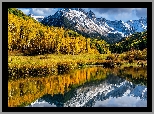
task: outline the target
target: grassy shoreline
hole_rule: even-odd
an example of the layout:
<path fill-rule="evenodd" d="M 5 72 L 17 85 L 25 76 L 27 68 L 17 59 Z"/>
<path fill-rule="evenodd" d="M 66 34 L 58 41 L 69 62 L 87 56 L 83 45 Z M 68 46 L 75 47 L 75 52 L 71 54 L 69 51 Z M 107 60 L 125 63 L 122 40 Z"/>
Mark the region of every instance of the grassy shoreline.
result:
<path fill-rule="evenodd" d="M 145 66 L 147 65 L 147 61 L 141 60 L 139 62 L 143 64 L 138 64 L 138 62 L 139 61 L 135 60 L 131 62 L 128 60 L 122 60 L 122 54 L 119 54 L 118 58 L 114 59 L 115 58 L 108 59 L 108 57 L 112 55 L 113 57 L 116 55 L 112 54 L 111 55 L 105 54 L 90 54 L 72 55 L 60 55 L 62 54 L 57 55 L 51 54 L 47 54 L 49 55 L 28 56 L 16 55 L 9 55 L 8 58 L 8 68 L 9 78 L 15 78 L 31 76 L 45 76 L 51 74 L 49 75 L 55 74 L 53 75 L 60 74 L 61 74 L 69 72 L 72 70 L 76 69 L 81 68 L 87 65 L 103 65 L 103 67 L 110 68 L 119 67 L 121 68 L 133 66 L 134 67 L 138 67 Z"/>

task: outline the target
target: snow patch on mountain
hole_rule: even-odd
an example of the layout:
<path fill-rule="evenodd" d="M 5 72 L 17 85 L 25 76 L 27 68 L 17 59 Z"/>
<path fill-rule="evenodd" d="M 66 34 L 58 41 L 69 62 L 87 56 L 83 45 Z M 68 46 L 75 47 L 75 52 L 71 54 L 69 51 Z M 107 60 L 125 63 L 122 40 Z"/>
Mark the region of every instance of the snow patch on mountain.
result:
<path fill-rule="evenodd" d="M 43 18 L 45 19 L 41 22 L 44 24 L 52 26 L 64 26 L 67 28 L 71 28 L 80 32 L 88 35 L 92 34 L 96 34 L 100 36 L 105 36 L 111 38 L 118 38 L 119 40 L 123 37 L 125 37 L 134 33 L 135 32 L 142 32 L 146 30 L 147 30 L 147 18 L 142 18 L 138 20 L 130 20 L 126 22 L 120 21 L 115 20 L 115 21 L 106 20 L 105 18 L 96 18 L 95 14 L 90 10 L 89 12 L 85 12 L 83 9 L 79 8 L 65 8 L 56 12 L 54 15 Z M 93 36 L 88 36 L 91 37 Z"/>
<path fill-rule="evenodd" d="M 135 101 L 134 106 L 134 107 L 139 106 L 138 102 L 140 102 L 144 101 L 143 107 L 144 106 L 146 106 L 147 94 L 147 87 L 145 86 L 137 85 L 134 89 L 132 82 L 126 81 L 126 80 L 118 84 L 110 84 L 105 82 L 97 86 L 87 87 L 81 88 L 76 91 L 76 96 L 71 99 L 68 101 L 64 103 L 64 107 L 83 107 L 90 103 L 90 101 L 97 102 L 92 105 L 95 106 L 93 107 L 98 106 L 98 102 L 102 102 L 101 104 L 102 106 L 104 101 L 105 102 L 109 100 L 114 99 L 120 102 L 124 102 L 124 104 L 119 106 L 124 106 L 126 104 L 130 106 L 132 106 L 132 102 Z M 123 99 L 129 99 L 132 101 L 129 103 L 128 104 L 129 100 L 127 101 L 126 101 Z M 116 103 L 115 104 L 115 106 L 118 106 Z M 113 105 L 115 103 L 110 103 Z M 107 104 L 106 106 L 108 106 Z"/>

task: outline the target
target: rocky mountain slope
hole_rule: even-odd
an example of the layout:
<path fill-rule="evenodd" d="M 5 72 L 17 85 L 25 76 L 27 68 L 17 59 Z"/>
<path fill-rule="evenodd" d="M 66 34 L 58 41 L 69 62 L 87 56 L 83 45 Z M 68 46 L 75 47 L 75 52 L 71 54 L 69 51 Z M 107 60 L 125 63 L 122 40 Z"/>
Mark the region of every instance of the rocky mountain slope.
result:
<path fill-rule="evenodd" d="M 127 22 L 119 21 L 115 20 L 115 21 L 106 20 L 105 18 L 96 18 L 95 14 L 90 10 L 89 12 L 85 12 L 83 9 L 79 8 L 63 8 L 65 9 L 58 10 L 55 14 L 51 16 L 45 17 L 42 21 L 43 24 L 51 26 L 55 26 L 62 27 L 62 26 L 66 28 L 71 29 L 78 32 L 87 37 L 101 38 L 109 42 L 113 41 L 114 42 L 118 41 L 123 38 L 136 32 L 142 32 L 146 30 L 147 30 L 147 18 L 142 18 L 138 20 L 128 20 Z"/>

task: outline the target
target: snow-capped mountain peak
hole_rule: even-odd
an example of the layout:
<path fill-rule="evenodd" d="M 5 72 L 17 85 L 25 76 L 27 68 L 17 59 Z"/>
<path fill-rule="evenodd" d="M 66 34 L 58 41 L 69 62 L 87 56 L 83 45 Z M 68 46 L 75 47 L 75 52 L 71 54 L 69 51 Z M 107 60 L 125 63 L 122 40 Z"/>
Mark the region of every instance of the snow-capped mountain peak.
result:
<path fill-rule="evenodd" d="M 110 38 L 115 39 L 115 41 L 117 41 L 121 39 L 123 37 L 125 37 L 134 33 L 135 32 L 142 32 L 146 30 L 147 28 L 147 18 L 142 18 L 138 20 L 130 20 L 126 22 L 116 20 L 114 21 L 107 20 L 104 18 L 96 18 L 95 13 L 90 10 L 89 12 L 85 12 L 82 8 L 65 8 L 56 12 L 54 15 L 46 17 L 42 22 L 42 23 L 46 25 L 57 26 L 61 27 L 62 26 L 76 31 L 83 35 L 85 35 L 89 37 L 93 37 L 100 36 L 100 38 L 104 38 L 104 36 Z"/>
<path fill-rule="evenodd" d="M 94 13 L 90 10 L 87 14 L 87 16 L 91 19 L 96 18 Z"/>

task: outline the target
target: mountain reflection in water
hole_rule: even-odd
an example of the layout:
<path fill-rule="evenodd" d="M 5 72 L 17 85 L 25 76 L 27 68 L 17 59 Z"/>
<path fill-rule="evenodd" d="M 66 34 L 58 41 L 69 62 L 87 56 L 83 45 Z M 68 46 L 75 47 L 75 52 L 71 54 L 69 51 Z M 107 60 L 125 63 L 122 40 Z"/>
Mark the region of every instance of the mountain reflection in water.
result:
<path fill-rule="evenodd" d="M 111 75 L 109 75 L 105 80 L 97 82 L 98 83 L 89 83 L 85 84 L 82 86 L 69 91 L 68 93 L 64 94 L 64 96 L 59 94 L 52 96 L 49 94 L 47 94 L 40 98 L 29 106 L 32 107 L 147 107 L 147 87 L 143 85 L 137 84 L 133 84 L 133 83 L 126 80 L 117 76 Z M 72 94 L 71 98 L 69 98 L 66 102 L 65 99 L 71 94 Z"/>
<path fill-rule="evenodd" d="M 92 66 L 83 69 L 77 70 L 68 74 L 66 74 L 55 76 L 40 77 L 12 80 L 8 81 L 8 106 L 11 107 L 19 107 L 17 106 L 24 107 L 146 107 L 147 105 L 147 72 L 146 68 L 131 68 L 117 69 L 119 68 L 111 69 L 105 69 L 100 66 Z"/>

